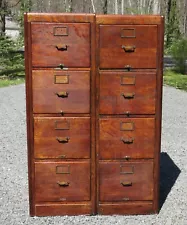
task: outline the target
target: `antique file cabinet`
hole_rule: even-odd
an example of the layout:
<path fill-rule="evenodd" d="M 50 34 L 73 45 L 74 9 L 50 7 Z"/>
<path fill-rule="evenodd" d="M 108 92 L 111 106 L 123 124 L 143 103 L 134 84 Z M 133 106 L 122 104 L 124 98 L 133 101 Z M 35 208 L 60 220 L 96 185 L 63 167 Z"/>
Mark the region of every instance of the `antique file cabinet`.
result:
<path fill-rule="evenodd" d="M 161 121 L 162 75 L 163 27 L 163 17 L 157 16 L 135 16 L 80 14 L 49 14 L 27 13 L 25 17 L 25 45 L 27 117 L 29 179 L 30 214 L 41 216 L 51 215 L 112 214 L 142 214 L 158 212 L 159 204 L 159 165 Z"/>
<path fill-rule="evenodd" d="M 26 80 L 27 108 L 28 156 L 29 167 L 30 213 L 32 215 L 44 216 L 49 215 L 64 215 L 95 214 L 95 194 L 96 192 L 95 179 L 95 90 L 95 16 L 91 14 L 87 15 L 79 14 L 45 14 L 29 13 L 25 15 L 25 38 Z"/>

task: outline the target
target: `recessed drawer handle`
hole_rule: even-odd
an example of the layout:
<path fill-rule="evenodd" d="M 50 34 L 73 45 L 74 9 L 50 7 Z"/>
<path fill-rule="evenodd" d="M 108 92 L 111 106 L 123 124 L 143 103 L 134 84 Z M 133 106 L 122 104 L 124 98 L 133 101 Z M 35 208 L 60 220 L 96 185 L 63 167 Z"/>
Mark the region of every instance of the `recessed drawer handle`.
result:
<path fill-rule="evenodd" d="M 128 144 L 132 144 L 134 141 L 134 139 L 132 138 L 121 138 L 121 141 L 123 141 L 123 143 Z"/>
<path fill-rule="evenodd" d="M 58 92 L 55 94 L 59 97 L 63 98 L 67 98 L 69 94 L 68 92 Z"/>
<path fill-rule="evenodd" d="M 57 182 L 57 184 L 61 187 L 68 187 L 70 183 L 69 182 L 65 182 L 64 181 L 60 182 Z"/>
<path fill-rule="evenodd" d="M 126 99 L 133 99 L 135 95 L 135 93 L 122 93 L 121 95 Z"/>
<path fill-rule="evenodd" d="M 68 137 L 56 137 L 56 140 L 60 143 L 68 143 L 70 138 Z"/>
<path fill-rule="evenodd" d="M 124 186 L 132 186 L 132 182 L 121 182 L 121 185 Z"/>
<path fill-rule="evenodd" d="M 126 46 L 122 45 L 122 50 L 123 48 L 125 52 L 134 52 L 136 48 L 135 46 Z"/>
<path fill-rule="evenodd" d="M 67 51 L 68 47 L 68 45 L 62 44 L 58 44 L 60 45 L 56 45 L 57 50 L 62 51 Z"/>

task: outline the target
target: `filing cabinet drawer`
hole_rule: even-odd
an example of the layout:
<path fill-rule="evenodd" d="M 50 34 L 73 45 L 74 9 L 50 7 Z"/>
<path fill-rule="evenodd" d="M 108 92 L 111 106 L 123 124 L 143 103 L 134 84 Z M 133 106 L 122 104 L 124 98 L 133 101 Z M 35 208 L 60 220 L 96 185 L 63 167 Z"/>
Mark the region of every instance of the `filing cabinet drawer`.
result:
<path fill-rule="evenodd" d="M 99 175 L 100 173 L 99 182 L 99 192 L 100 190 L 99 197 L 100 201 L 114 201 L 149 200 L 153 200 L 153 162 L 99 162 Z"/>
<path fill-rule="evenodd" d="M 101 25 L 99 30 L 100 34 L 100 43 L 99 41 L 100 49 L 100 61 L 99 68 L 124 68 L 129 66 L 132 68 L 156 68 L 157 44 L 157 26 L 155 25 L 149 26 L 151 25 Z"/>
<path fill-rule="evenodd" d="M 90 23 L 31 23 L 32 41 L 32 63 L 33 67 L 56 67 L 62 64 L 66 67 L 90 67 Z"/>
<path fill-rule="evenodd" d="M 100 72 L 100 98 L 99 109 L 101 114 L 122 114 L 126 113 L 135 114 L 155 114 L 156 90 L 156 73 L 152 72 L 120 72 L 114 71 L 112 72 Z"/>
<path fill-rule="evenodd" d="M 70 117 L 66 118 L 54 117 L 34 117 L 34 154 L 35 158 L 41 159 L 46 158 L 90 158 L 90 118 L 86 117 L 82 118 Z"/>
<path fill-rule="evenodd" d="M 33 94 L 33 112 L 36 113 L 62 113 L 60 112 L 67 113 L 90 113 L 90 71 L 69 71 L 47 70 L 32 70 Z"/>
<path fill-rule="evenodd" d="M 99 153 L 100 159 L 105 159 L 136 158 L 154 158 L 155 134 L 155 118 L 102 118 L 99 122 L 100 129 L 99 144 Z"/>
<path fill-rule="evenodd" d="M 35 162 L 35 192 L 36 202 L 51 201 L 85 201 L 90 200 L 90 163 L 88 162 Z"/>

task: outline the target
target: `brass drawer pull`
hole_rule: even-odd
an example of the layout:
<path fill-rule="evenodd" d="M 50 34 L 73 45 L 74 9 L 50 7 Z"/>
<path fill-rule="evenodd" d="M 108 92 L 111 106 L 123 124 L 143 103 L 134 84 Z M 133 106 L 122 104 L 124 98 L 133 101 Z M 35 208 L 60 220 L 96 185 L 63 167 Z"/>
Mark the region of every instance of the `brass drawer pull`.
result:
<path fill-rule="evenodd" d="M 134 52 L 136 48 L 135 46 L 126 46 L 122 45 L 122 50 L 123 48 L 125 52 L 130 52 L 128 53 L 133 52 Z"/>
<path fill-rule="evenodd" d="M 124 186 L 132 186 L 132 182 L 121 182 L 121 185 Z"/>
<path fill-rule="evenodd" d="M 70 138 L 68 137 L 56 137 L 56 140 L 60 143 L 68 143 Z"/>
<path fill-rule="evenodd" d="M 57 50 L 62 51 L 67 51 L 68 47 L 68 45 L 62 44 L 58 44 L 60 45 L 56 45 Z"/>
<path fill-rule="evenodd" d="M 122 93 L 121 95 L 126 99 L 133 99 L 135 95 L 135 93 Z"/>
<path fill-rule="evenodd" d="M 121 138 L 121 141 L 123 141 L 123 143 L 128 144 L 132 144 L 134 141 L 134 139 L 132 138 Z"/>
<path fill-rule="evenodd" d="M 65 181 L 59 182 L 58 180 L 57 184 L 61 187 L 68 187 L 70 183 L 68 182 L 63 182 Z"/>
<path fill-rule="evenodd" d="M 55 94 L 59 97 L 63 98 L 67 98 L 69 94 L 68 92 L 58 92 Z"/>

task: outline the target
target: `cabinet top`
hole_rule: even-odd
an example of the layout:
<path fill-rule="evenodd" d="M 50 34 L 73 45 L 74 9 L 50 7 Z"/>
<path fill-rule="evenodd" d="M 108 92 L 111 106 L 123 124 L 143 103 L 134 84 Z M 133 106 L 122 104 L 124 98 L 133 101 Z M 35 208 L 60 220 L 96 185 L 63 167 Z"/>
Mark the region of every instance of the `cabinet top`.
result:
<path fill-rule="evenodd" d="M 124 15 L 116 14 L 118 15 L 110 14 L 106 15 L 98 14 L 74 13 L 25 13 L 25 21 L 30 22 L 81 22 L 94 22 L 94 21 L 96 17 L 96 23 L 99 24 L 140 24 L 145 25 L 143 24 L 156 25 L 162 23 L 164 20 L 164 16 L 156 15 Z"/>

